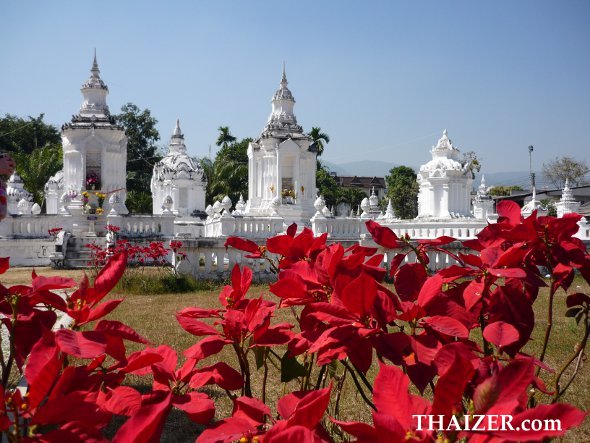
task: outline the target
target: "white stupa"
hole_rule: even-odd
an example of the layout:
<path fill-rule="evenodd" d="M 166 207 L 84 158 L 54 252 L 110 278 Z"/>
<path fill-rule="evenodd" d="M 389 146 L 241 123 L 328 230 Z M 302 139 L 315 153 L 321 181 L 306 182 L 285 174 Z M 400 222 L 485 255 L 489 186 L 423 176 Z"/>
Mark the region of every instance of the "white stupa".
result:
<path fill-rule="evenodd" d="M 24 186 L 24 182 L 18 173 L 15 170 L 10 177 L 6 184 L 7 206 L 8 214 L 14 215 L 19 214 L 19 203 L 23 200 L 27 203 L 32 201 L 32 194 L 26 190 Z M 24 206 L 21 203 L 21 208 Z M 32 207 L 32 204 L 28 205 Z"/>
<path fill-rule="evenodd" d="M 578 213 L 581 203 L 575 200 L 572 192 L 569 186 L 569 178 L 567 178 L 564 187 L 562 191 L 562 196 L 560 200 L 555 205 L 558 217 L 562 217 L 567 214 L 574 213 Z"/>
<path fill-rule="evenodd" d="M 473 201 L 473 214 L 476 219 L 486 220 L 488 216 L 492 215 L 494 212 L 494 202 L 489 193 L 485 183 L 485 177 L 482 173 L 481 181 L 475 197 Z"/>
<path fill-rule="evenodd" d="M 195 211 L 205 211 L 205 197 L 207 181 L 202 169 L 196 160 L 188 155 L 184 140 L 184 136 L 181 131 L 178 119 L 170 141 L 168 154 L 154 166 L 151 184 L 151 189 L 153 201 L 153 214 L 162 214 L 164 210 L 164 201 L 169 195 L 172 200 L 172 205 L 168 210 L 179 216 L 189 216 Z"/>
<path fill-rule="evenodd" d="M 316 197 L 316 162 L 317 152 L 308 135 L 304 133 L 293 112 L 295 101 L 289 88 L 284 66 L 279 88 L 272 98 L 272 111 L 260 137 L 249 144 L 248 151 L 249 165 L 247 215 L 269 215 L 277 212 L 288 221 L 299 221 L 308 220 L 315 213 L 314 204 Z"/>
<path fill-rule="evenodd" d="M 108 88 L 101 78 L 95 53 L 90 77 L 81 87 L 83 101 L 78 114 L 73 116 L 71 121 L 62 126 L 63 170 L 50 178 L 46 185 L 47 214 L 58 214 L 63 195 L 67 193 L 71 196 L 69 204 L 71 210 L 81 211 L 80 193 L 86 190 L 111 194 L 116 193 L 119 201 L 118 214 L 128 213 L 124 203 L 126 198 L 126 181 L 127 139 L 123 127 L 117 124 L 111 115 L 106 100 Z M 104 205 L 106 211 L 110 210 L 108 196 Z"/>
<path fill-rule="evenodd" d="M 431 150 L 432 160 L 421 166 L 417 176 L 417 180 L 420 186 L 418 200 L 418 218 L 437 219 L 446 219 L 462 217 L 470 217 L 470 196 L 473 180 L 468 165 L 463 166 L 459 160 L 460 151 L 452 143 L 445 129 L 436 146 Z"/>

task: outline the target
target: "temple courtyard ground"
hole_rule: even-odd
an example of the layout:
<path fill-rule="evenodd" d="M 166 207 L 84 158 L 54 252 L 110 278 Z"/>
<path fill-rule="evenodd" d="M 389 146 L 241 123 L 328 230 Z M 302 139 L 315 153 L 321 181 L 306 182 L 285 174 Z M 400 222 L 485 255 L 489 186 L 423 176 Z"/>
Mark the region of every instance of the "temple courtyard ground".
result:
<path fill-rule="evenodd" d="M 117 287 L 109 298 L 125 298 L 125 300 L 108 318 L 126 323 L 150 341 L 152 346 L 167 344 L 178 351 L 179 361 L 183 361 L 182 351 L 193 345 L 198 339 L 183 330 L 175 319 L 175 313 L 186 307 L 197 306 L 208 308 L 219 307 L 218 295 L 223 284 L 206 284 L 207 289 L 183 293 L 137 294 L 127 295 Z M 556 295 L 552 336 L 549 345 L 546 363 L 553 368 L 558 368 L 572 355 L 574 348 L 581 338 L 581 331 L 577 328 L 574 320 L 566 317 L 565 293 L 559 291 Z M 583 410 L 590 411 L 590 363 L 586 354 L 573 385 L 561 400 L 572 404 Z M 185 418 L 184 413 L 177 411 L 169 416 L 163 436 L 162 442 L 191 442 L 202 429 Z M 371 422 L 370 413 L 351 382 L 345 385 L 340 407 L 340 419 Z M 536 325 L 531 341 L 524 349 L 528 354 L 539 355 L 547 322 L 548 288 L 543 288 L 534 306 Z M 287 386 L 279 381 L 278 371 L 270 366 L 268 388 L 268 404 L 272 404 L 286 392 L 298 389 L 299 383 L 293 382 Z M 5 285 L 30 283 L 32 268 L 12 268 L 0 277 L 0 282 Z M 222 390 L 210 389 L 206 391 L 216 402 L 216 420 L 231 415 L 231 404 Z M 590 442 L 590 419 L 586 419 L 582 426 L 570 432 L 562 441 L 567 442 Z M 238 369 L 238 362 L 229 346 L 203 364 L 208 365 L 221 360 Z M 36 268 L 37 274 L 47 276 L 60 275 L 80 279 L 83 270 L 57 270 L 49 268 Z M 152 381 L 146 377 L 131 377 L 128 384 L 141 391 L 148 391 Z M 268 292 L 268 285 L 252 285 L 249 293 L 250 297 L 264 296 L 271 300 L 275 297 Z M 590 293 L 590 286 L 582 279 L 577 276 L 569 291 Z M 253 370 L 253 391 L 255 396 L 261 392 L 263 370 Z M 277 321 L 293 321 L 291 310 L 279 310 Z M 147 280 L 162 274 L 153 269 L 146 269 Z M 137 344 L 129 342 L 128 352 L 140 349 Z M 109 432 L 113 433 L 122 422 L 113 424 Z M 374 367 L 368 375 L 371 380 L 377 374 Z M 549 385 L 552 381 L 551 374 L 543 379 Z M 541 396 L 540 401 L 544 403 L 549 401 L 547 396 Z M 251 366 L 255 368 L 253 357 Z"/>

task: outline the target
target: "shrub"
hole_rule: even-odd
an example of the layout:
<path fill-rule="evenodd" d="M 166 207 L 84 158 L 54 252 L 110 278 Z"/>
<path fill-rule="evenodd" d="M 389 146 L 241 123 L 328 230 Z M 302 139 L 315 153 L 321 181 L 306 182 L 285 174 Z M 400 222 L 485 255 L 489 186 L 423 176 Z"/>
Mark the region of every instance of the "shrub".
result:
<path fill-rule="evenodd" d="M 102 319 L 123 300 L 102 301 L 123 276 L 128 254 L 123 250 L 110 257 L 91 287 L 86 277 L 65 301 L 54 292 L 77 285 L 70 279 L 33 276 L 32 286 L 0 287 L 2 320 L 8 331 L 9 353 L 2 366 L 2 394 L 0 428 L 11 441 L 104 441 L 101 431 L 114 415 L 129 417 L 112 438 L 114 442 L 157 441 L 170 410 L 181 410 L 195 423 L 208 424 L 214 416 L 215 404 L 202 388 L 215 384 L 233 401 L 233 413 L 204 429 L 197 442 L 324 442 L 346 433 L 362 441 L 539 441 L 561 435 L 584 420 L 586 413 L 558 401 L 575 380 L 590 332 L 590 296 L 579 292 L 567 295 L 567 315 L 575 319 L 584 337 L 545 386 L 539 375 L 552 370 L 544 362 L 551 331 L 556 292 L 570 288 L 576 271 L 590 282 L 590 257 L 581 241 L 574 238 L 580 216 L 521 218 L 519 207 L 511 201 L 498 203 L 499 223 L 486 227 L 475 239 L 463 243 L 475 253 L 454 255 L 443 247 L 456 239 L 449 237 L 413 242 L 369 220 L 366 226 L 380 248 L 399 250 L 389 271 L 380 267 L 382 256 L 375 247 L 328 245 L 326 235 L 315 238 L 308 228 L 297 235 L 294 224 L 285 234 L 269 239 L 264 247 L 240 238 L 229 238 L 226 245 L 248 252 L 247 256 L 272 261 L 266 253 L 278 254 L 280 261 L 271 263 L 279 278 L 270 288 L 277 301 L 248 297 L 253 271 L 235 266 L 229 283 L 219 294 L 219 308 L 187 307 L 176 314 L 181 328 L 199 339 L 182 353 L 187 360 L 179 367 L 177 352 L 166 345 L 150 348 L 146 339 L 121 322 Z M 532 306 L 545 282 L 538 268 L 550 269 L 547 322 L 541 353 L 534 357 L 521 352 L 536 325 Z M 373 423 L 347 422 L 339 418 L 338 405 L 345 379 L 351 379 L 363 401 L 372 409 Z M 297 382 L 298 390 L 285 393 L 272 410 L 266 393 L 270 370 L 277 369 L 281 382 Z M 428 253 L 434 250 L 450 254 L 457 264 L 433 274 L 428 268 Z M 128 375 L 153 377 L 152 392 L 142 393 L 123 383 Z M 27 394 L 7 384 L 12 365 L 27 377 Z M 560 428 L 523 429 L 528 420 L 560 420 Z M 476 427 L 472 419 L 510 415 L 512 428 L 499 429 L 497 422 L 486 420 Z M 226 346 L 237 355 L 237 369 L 214 358 Z M 66 312 L 73 320 L 71 327 L 52 331 L 57 311 Z M 273 321 L 277 309 L 291 309 L 293 323 Z M 263 371 L 262 388 L 253 390 L 252 372 Z M 125 340 L 143 344 L 145 348 L 127 355 Z M 421 421 L 431 414 L 440 422 L 434 431 Z M 367 375 L 371 366 L 379 369 L 373 383 Z M 386 273 L 393 277 L 393 287 L 382 285 Z M 402 264 L 410 251 L 417 262 Z M 7 259 L 0 261 L 0 272 L 7 270 Z"/>

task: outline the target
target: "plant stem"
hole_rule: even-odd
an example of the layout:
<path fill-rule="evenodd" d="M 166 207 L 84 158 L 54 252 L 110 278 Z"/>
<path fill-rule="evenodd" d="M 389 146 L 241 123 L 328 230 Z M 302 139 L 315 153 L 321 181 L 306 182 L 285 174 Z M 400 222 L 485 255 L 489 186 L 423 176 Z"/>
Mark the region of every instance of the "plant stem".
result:
<path fill-rule="evenodd" d="M 371 407 L 374 411 L 378 411 L 377 410 L 374 404 L 369 400 L 361 386 L 356 376 L 354 371 L 350 369 L 348 364 L 343 359 L 342 361 L 343 365 L 348 369 L 352 377 L 354 383 L 358 391 L 363 399 L 367 405 Z"/>
<path fill-rule="evenodd" d="M 327 365 L 322 365 L 321 368 L 317 378 L 315 386 L 315 390 L 319 390 L 320 388 L 321 382 L 325 374 Z"/>
<path fill-rule="evenodd" d="M 561 368 L 556 377 L 555 382 L 554 395 L 552 403 L 554 403 L 563 395 L 570 385 L 577 374 L 579 369 L 581 360 L 590 334 L 590 325 L 588 311 L 586 311 L 584 320 L 585 328 L 585 332 L 582 341 L 578 346 L 575 352 L 571 357 Z M 570 379 L 564 388 L 560 390 L 559 382 L 562 376 L 567 369 L 576 359 L 577 361 L 576 366 Z"/>
<path fill-rule="evenodd" d="M 552 278 L 549 300 L 547 319 L 547 326 L 545 332 L 542 349 L 539 359 L 540 362 L 543 362 L 544 360 L 550 336 L 552 327 L 553 311 L 553 305 L 555 293 L 555 289 L 554 286 Z M 539 365 L 536 370 L 537 377 L 541 369 Z"/>
<path fill-rule="evenodd" d="M 266 404 L 266 390 L 268 375 L 268 366 L 267 362 L 268 354 L 268 348 L 264 353 L 263 365 L 264 369 L 263 377 L 262 394 L 262 402 Z"/>

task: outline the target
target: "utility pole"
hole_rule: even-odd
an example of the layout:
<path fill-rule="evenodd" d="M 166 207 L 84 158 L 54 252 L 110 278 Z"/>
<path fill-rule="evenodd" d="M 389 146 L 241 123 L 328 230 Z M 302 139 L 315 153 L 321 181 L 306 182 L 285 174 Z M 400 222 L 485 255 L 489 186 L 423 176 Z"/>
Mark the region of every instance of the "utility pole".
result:
<path fill-rule="evenodd" d="M 532 171 L 532 153 L 534 149 L 532 145 L 528 145 L 529 159 L 529 169 L 531 184 L 531 189 L 532 191 L 535 187 L 535 175 Z"/>

